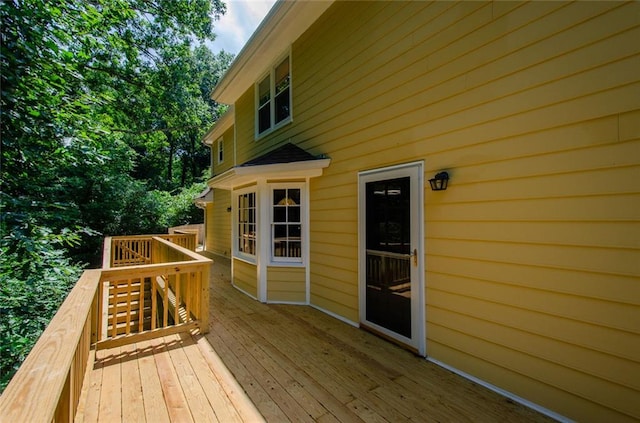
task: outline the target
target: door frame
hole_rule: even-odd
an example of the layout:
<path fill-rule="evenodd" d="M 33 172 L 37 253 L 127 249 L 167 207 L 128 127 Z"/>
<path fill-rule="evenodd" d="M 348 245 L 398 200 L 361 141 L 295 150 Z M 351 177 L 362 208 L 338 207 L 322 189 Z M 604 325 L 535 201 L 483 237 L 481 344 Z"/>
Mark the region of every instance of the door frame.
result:
<path fill-rule="evenodd" d="M 418 161 L 359 172 L 358 177 L 358 250 L 359 318 L 360 325 L 378 332 L 382 335 L 407 346 L 417 351 L 419 355 L 426 356 L 426 323 L 424 249 L 424 161 Z M 366 191 L 365 187 L 367 182 L 400 178 L 410 176 L 411 196 L 411 223 L 412 229 L 411 250 L 417 249 L 417 266 L 412 266 L 411 326 L 412 337 L 407 338 L 383 327 L 366 320 Z"/>

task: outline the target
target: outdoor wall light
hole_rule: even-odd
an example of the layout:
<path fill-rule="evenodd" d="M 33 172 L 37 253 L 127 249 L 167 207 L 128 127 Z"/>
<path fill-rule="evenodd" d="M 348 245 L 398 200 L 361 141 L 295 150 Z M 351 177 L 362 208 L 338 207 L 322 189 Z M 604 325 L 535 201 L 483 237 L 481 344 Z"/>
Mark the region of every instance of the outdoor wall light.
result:
<path fill-rule="evenodd" d="M 226 210 L 229 214 L 232 210 L 231 206 L 230 205 L 229 208 L 228 206 Z"/>
<path fill-rule="evenodd" d="M 434 191 L 446 190 L 448 185 L 449 175 L 446 171 L 438 173 L 431 179 L 429 181 L 431 188 Z"/>

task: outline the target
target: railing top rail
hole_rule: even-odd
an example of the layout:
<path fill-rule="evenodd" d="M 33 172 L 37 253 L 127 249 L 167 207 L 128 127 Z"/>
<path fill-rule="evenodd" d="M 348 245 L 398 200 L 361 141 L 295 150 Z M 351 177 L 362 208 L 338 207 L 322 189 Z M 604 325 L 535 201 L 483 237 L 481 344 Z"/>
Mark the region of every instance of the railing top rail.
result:
<path fill-rule="evenodd" d="M 186 235 L 190 235 L 193 233 L 189 233 L 185 234 L 156 234 L 134 235 L 126 235 L 110 236 L 110 238 L 114 240 L 133 239 L 150 239 L 156 237 L 166 237 L 164 238 L 178 237 Z"/>
<path fill-rule="evenodd" d="M 196 261 L 203 260 L 210 260 L 197 253 L 186 248 L 180 246 L 164 239 L 159 236 L 155 236 L 153 239 L 165 245 L 186 255 Z"/>
<path fill-rule="evenodd" d="M 100 270 L 87 270 L 83 274 L 47 327 L 0 397 L 0 421 L 12 422 L 48 422 L 53 420 L 76 349 L 80 341 L 100 279 Z"/>
<path fill-rule="evenodd" d="M 212 263 L 212 259 L 204 258 L 201 260 L 194 260 L 152 264 L 146 265 L 137 265 L 114 267 L 107 269 L 103 269 L 101 275 L 101 280 L 107 280 L 115 278 L 123 278 L 130 274 L 141 275 L 147 277 L 169 273 L 177 272 L 184 268 L 196 268 L 202 266 L 208 266 Z"/>

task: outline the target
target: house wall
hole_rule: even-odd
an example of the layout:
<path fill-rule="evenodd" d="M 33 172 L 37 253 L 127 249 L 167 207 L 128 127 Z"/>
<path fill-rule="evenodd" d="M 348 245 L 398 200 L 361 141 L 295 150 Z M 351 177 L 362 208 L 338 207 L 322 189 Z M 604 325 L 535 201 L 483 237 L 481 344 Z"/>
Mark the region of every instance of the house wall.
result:
<path fill-rule="evenodd" d="M 227 212 L 227 208 L 231 206 L 230 197 L 231 199 L 230 191 L 225 190 L 214 189 L 214 202 L 207 204 L 206 211 L 207 220 L 206 231 L 206 250 L 213 253 L 227 257 L 231 256 L 231 213 Z"/>
<path fill-rule="evenodd" d="M 306 303 L 306 271 L 304 267 L 275 267 L 271 266 L 267 268 L 267 301 L 271 302 Z"/>
<path fill-rule="evenodd" d="M 558 413 L 582 421 L 622 421 L 640 418 L 639 356 L 640 346 L 640 154 L 640 3 L 570 2 L 462 2 L 337 2 L 292 47 L 293 123 L 257 142 L 253 141 L 253 86 L 236 104 L 239 163 L 289 140 L 314 153 L 325 153 L 333 160 L 322 177 L 310 180 L 311 304 L 352 321 L 358 320 L 357 229 L 357 171 L 424 159 L 426 180 L 443 168 L 451 174 L 450 188 L 442 193 L 425 189 L 427 348 L 428 356 Z"/>
<path fill-rule="evenodd" d="M 582 421 L 622 421 L 640 418 L 640 215 L 640 3 L 594 2 L 460 2 L 337 2 L 292 47 L 293 123 L 254 142 L 254 94 L 251 86 L 235 105 L 239 164 L 290 140 L 315 154 L 325 153 L 333 160 L 322 177 L 310 179 L 311 304 L 352 321 L 358 321 L 357 172 L 424 159 L 425 180 L 444 168 L 452 175 L 447 192 L 425 191 L 427 356 L 570 418 Z M 255 266 L 235 260 L 236 284 L 255 296 Z"/>
<path fill-rule="evenodd" d="M 251 296 L 257 299 L 257 272 L 256 265 L 248 263 L 244 261 L 236 259 L 233 259 L 233 278 L 232 282 L 234 286 Z"/>

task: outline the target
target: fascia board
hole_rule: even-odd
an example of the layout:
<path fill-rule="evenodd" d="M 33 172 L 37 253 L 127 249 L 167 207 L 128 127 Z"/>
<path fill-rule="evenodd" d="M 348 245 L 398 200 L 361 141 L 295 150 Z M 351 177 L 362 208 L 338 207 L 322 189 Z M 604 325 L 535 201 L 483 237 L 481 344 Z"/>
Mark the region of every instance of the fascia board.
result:
<path fill-rule="evenodd" d="M 272 179 L 285 179 L 310 178 L 321 176 L 324 168 L 328 167 L 330 163 L 331 159 L 320 159 L 307 161 L 279 164 L 261 165 L 257 166 L 235 167 L 209 180 L 208 185 L 213 188 L 231 190 L 237 187 L 251 183 L 256 181 L 260 178 Z"/>
<path fill-rule="evenodd" d="M 271 66 L 278 56 L 296 40 L 327 10 L 334 0 L 306 1 L 292 1 L 280 0 L 273 7 L 235 59 L 227 71 L 212 92 L 210 97 L 215 101 L 225 104 L 234 104 L 239 97 Z"/>
<path fill-rule="evenodd" d="M 220 138 L 235 122 L 234 106 L 232 104 L 225 113 L 216 121 L 205 135 L 201 141 L 205 144 L 211 146 L 213 142 Z"/>

